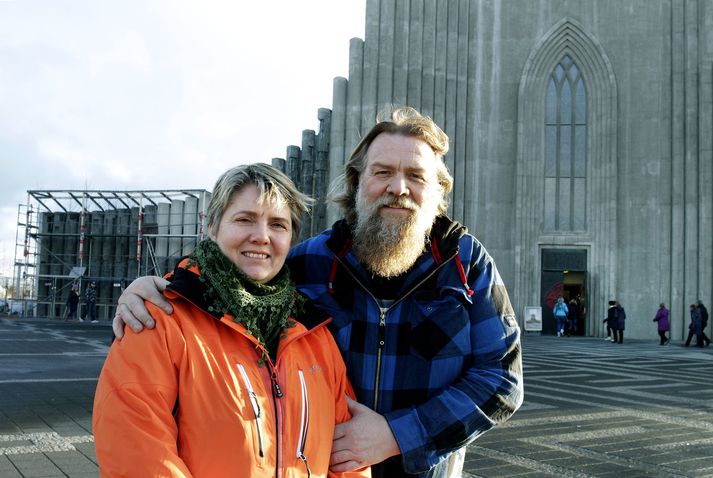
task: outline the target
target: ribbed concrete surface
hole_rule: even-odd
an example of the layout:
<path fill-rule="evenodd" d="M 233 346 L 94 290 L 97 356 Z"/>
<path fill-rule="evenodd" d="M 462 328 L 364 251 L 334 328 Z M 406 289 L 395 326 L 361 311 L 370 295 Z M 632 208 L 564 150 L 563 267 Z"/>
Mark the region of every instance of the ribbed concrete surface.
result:
<path fill-rule="evenodd" d="M 522 409 L 504 426 L 488 433 L 468 448 L 465 477 L 713 477 L 713 348 L 683 348 L 680 343 L 661 347 L 653 333 L 650 341 L 628 341 L 621 345 L 592 338 L 523 337 L 527 395 Z M 111 338 L 109 326 L 0 319 L 0 477 L 98 477 L 91 432 L 91 407 L 96 380 Z"/>

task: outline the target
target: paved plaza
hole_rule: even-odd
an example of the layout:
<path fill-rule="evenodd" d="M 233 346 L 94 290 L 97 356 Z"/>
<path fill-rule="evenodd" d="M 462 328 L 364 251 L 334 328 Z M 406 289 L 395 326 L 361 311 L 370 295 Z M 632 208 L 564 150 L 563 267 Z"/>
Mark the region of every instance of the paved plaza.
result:
<path fill-rule="evenodd" d="M 713 477 L 713 348 L 686 348 L 677 343 L 661 347 L 654 330 L 650 341 L 629 341 L 619 345 L 596 338 L 562 338 L 527 335 L 523 338 L 526 395 L 523 407 L 507 425 L 486 434 L 468 448 L 465 477 L 608 477 L 627 478 L 650 477 Z M 111 339 L 110 326 L 21 319 L 0 319 L 0 477 L 98 477 L 91 430 L 91 408 L 96 381 Z"/>

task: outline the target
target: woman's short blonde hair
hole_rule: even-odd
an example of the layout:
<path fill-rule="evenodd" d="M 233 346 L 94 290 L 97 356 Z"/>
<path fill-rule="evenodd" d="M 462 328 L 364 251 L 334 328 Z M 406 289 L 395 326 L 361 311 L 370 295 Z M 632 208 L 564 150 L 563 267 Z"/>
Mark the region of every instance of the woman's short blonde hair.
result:
<path fill-rule="evenodd" d="M 231 202 L 234 194 L 239 193 L 246 185 L 255 185 L 259 191 L 258 201 L 261 203 L 266 201 L 279 207 L 286 205 L 290 209 L 292 232 L 292 242 L 295 243 L 300 233 L 303 214 L 309 211 L 309 207 L 313 203 L 313 199 L 298 190 L 292 180 L 279 170 L 270 165 L 263 163 L 255 163 L 233 167 L 219 177 L 213 189 L 212 196 L 207 209 L 207 220 L 209 228 L 216 235 L 224 212 Z"/>

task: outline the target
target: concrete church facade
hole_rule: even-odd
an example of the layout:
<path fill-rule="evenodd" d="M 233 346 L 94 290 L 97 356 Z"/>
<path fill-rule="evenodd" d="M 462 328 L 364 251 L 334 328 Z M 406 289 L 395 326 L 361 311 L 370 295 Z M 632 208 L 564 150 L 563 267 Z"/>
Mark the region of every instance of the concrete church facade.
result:
<path fill-rule="evenodd" d="M 689 319 L 688 305 L 700 299 L 709 307 L 712 295 L 713 239 L 713 0 L 603 0 L 597 1 L 367 0 L 365 39 L 351 40 L 349 78 L 335 78 L 329 133 L 329 177 L 334 179 L 360 136 L 372 126 L 377 111 L 389 105 L 409 105 L 432 117 L 452 139 L 447 164 L 454 177 L 450 214 L 468 226 L 492 254 L 509 289 L 521 324 L 525 306 L 543 306 L 544 332 L 554 332 L 546 305 L 557 295 L 583 295 L 587 305 L 585 335 L 603 335 L 607 300 L 615 298 L 627 309 L 626 337 L 656 339 L 653 317 L 661 301 L 672 310 L 672 339 L 686 338 Z M 328 212 L 328 221 L 336 218 L 335 210 Z"/>

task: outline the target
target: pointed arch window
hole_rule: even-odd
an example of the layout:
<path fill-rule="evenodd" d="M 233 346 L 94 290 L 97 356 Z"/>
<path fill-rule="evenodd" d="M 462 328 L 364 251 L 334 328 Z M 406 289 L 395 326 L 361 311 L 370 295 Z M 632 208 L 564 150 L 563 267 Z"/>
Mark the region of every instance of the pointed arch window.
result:
<path fill-rule="evenodd" d="M 564 56 L 551 73 L 546 94 L 545 123 L 544 220 L 544 231 L 583 231 L 586 227 L 586 146 L 587 124 L 587 98 L 585 84 L 579 69 L 568 54 Z"/>

